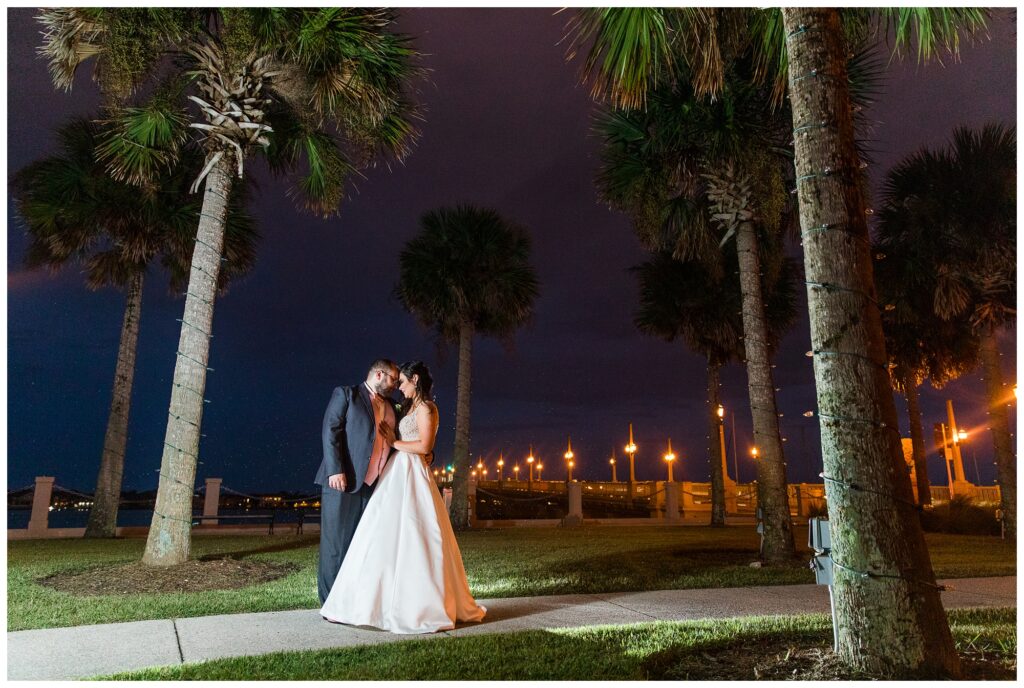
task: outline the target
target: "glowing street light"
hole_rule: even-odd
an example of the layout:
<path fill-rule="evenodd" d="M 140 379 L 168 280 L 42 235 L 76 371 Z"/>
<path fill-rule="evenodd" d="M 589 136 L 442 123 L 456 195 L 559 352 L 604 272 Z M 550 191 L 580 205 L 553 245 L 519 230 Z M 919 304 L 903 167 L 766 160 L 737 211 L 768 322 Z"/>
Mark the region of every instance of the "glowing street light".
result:
<path fill-rule="evenodd" d="M 667 464 L 668 468 L 668 481 L 669 483 L 673 482 L 673 464 L 677 457 L 676 456 L 672 449 L 671 440 L 669 437 L 668 442 L 668 451 L 663 457 Z"/>
<path fill-rule="evenodd" d="M 518 480 L 518 476 L 520 468 L 516 463 L 513 467 L 514 478 L 517 482 Z"/>
<path fill-rule="evenodd" d="M 500 483 L 503 477 L 503 469 L 504 463 L 503 458 L 503 454 L 499 454 L 499 459 L 497 463 L 498 469 L 498 479 Z"/>
<path fill-rule="evenodd" d="M 756 446 L 751 448 L 750 453 L 752 459 L 757 460 L 759 456 L 759 452 L 757 447 Z"/>
<path fill-rule="evenodd" d="M 631 483 L 635 482 L 635 474 L 634 457 L 637 450 L 637 446 L 634 442 L 632 424 L 629 424 L 629 443 L 626 445 L 625 450 L 629 457 L 630 467 L 630 473 L 629 482 Z"/>
<path fill-rule="evenodd" d="M 612 475 L 612 481 L 613 483 L 617 482 L 616 473 L 616 463 L 614 447 L 613 446 L 613 450 L 609 460 L 609 463 L 611 467 Z"/>
<path fill-rule="evenodd" d="M 574 464 L 574 453 L 571 446 L 571 437 L 569 437 L 567 441 L 567 451 L 565 452 L 564 457 L 567 462 L 569 466 L 568 473 L 568 479 L 571 483 L 572 479 L 572 467 Z"/>
<path fill-rule="evenodd" d="M 533 455 L 532 445 L 531 444 L 529 454 L 526 460 L 528 464 L 529 468 L 529 472 L 528 485 L 530 489 L 532 489 L 533 473 L 533 469 L 535 458 Z"/>
<path fill-rule="evenodd" d="M 572 475 L 572 471 L 575 464 L 575 463 L 571 458 L 568 462 L 568 479 L 567 477 L 568 482 L 572 482 L 573 480 Z"/>
<path fill-rule="evenodd" d="M 537 480 L 540 481 L 542 480 L 542 476 L 543 464 L 539 462 L 536 464 L 537 474 Z"/>
<path fill-rule="evenodd" d="M 727 483 L 729 479 L 727 468 L 727 459 L 724 429 L 724 420 L 725 410 L 723 404 L 718 404 L 716 411 L 718 419 L 718 429 L 719 439 L 720 457 L 722 468 L 723 477 Z M 738 472 L 734 466 L 734 472 L 736 472 L 736 479 L 738 482 Z"/>

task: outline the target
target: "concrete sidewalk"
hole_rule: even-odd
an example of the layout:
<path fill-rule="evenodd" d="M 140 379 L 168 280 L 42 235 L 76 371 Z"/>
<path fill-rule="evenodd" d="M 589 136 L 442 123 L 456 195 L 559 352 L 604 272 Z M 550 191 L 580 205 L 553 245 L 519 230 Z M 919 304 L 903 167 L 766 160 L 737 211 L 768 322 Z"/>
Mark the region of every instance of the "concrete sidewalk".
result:
<path fill-rule="evenodd" d="M 311 650 L 401 641 L 416 638 L 431 638 L 535 629 L 566 628 L 604 624 L 624 624 L 661 620 L 680 620 L 762 615 L 790 615 L 829 611 L 827 587 L 811 585 L 609 593 L 478 600 L 488 608 L 486 621 L 427 636 L 402 636 L 371 629 L 331 624 L 322 620 L 317 609 L 224 615 L 12 632 L 7 634 L 8 680 L 60 680 L 77 679 L 136 669 L 282 651 Z M 1016 576 L 945 580 L 950 589 L 941 594 L 946 609 L 968 607 L 1016 607 Z"/>

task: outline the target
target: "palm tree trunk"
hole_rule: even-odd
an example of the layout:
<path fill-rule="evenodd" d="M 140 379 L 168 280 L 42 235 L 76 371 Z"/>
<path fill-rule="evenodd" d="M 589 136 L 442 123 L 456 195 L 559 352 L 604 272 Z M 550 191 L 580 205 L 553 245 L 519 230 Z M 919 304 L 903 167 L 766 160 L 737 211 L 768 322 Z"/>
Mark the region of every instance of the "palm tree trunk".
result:
<path fill-rule="evenodd" d="M 993 439 L 996 465 L 1001 497 L 1001 507 L 1006 538 L 1015 539 L 1016 527 L 1016 476 L 1015 457 L 1009 430 L 1008 414 L 1006 410 L 1007 392 L 1003 384 L 1003 379 L 995 333 L 991 332 L 982 337 L 980 351 L 984 374 L 989 410 L 989 421 Z"/>
<path fill-rule="evenodd" d="M 726 516 L 723 465 L 723 458 L 721 454 L 721 443 L 719 435 L 721 421 L 716 413 L 720 402 L 719 394 L 721 365 L 713 362 L 709 359 L 707 370 L 708 374 L 708 455 L 710 459 L 710 473 L 712 505 L 710 526 L 724 526 Z"/>
<path fill-rule="evenodd" d="M 189 558 L 191 539 L 191 518 L 210 341 L 218 276 L 220 270 L 232 177 L 233 154 L 226 152 L 206 177 L 203 203 L 191 268 L 175 368 L 154 513 L 143 558 L 145 565 L 168 566 L 183 563 Z"/>
<path fill-rule="evenodd" d="M 86 538 L 111 538 L 116 536 L 116 526 L 121 490 L 138 340 L 144 273 L 140 271 L 129 280 L 112 394 L 112 398 L 95 492 L 85 532 Z"/>
<path fill-rule="evenodd" d="M 795 137 L 795 160 L 814 367 L 830 525 L 835 578 L 833 591 L 840 660 L 855 668 L 884 675 L 907 670 L 958 676 L 960 665 L 939 594 L 901 450 L 880 316 L 875 301 L 869 238 L 856 149 L 846 67 L 847 51 L 837 8 L 783 8 L 789 68 L 789 89 Z"/>
<path fill-rule="evenodd" d="M 455 471 L 451 509 L 451 517 L 453 528 L 464 529 L 470 526 L 468 496 L 468 485 L 470 469 L 469 447 L 470 433 L 471 354 L 472 350 L 473 326 L 467 322 L 460 327 L 458 385 L 455 436 L 453 456 Z"/>
<path fill-rule="evenodd" d="M 930 483 L 927 471 L 927 457 L 922 424 L 917 385 L 912 375 L 904 377 L 903 384 L 907 404 L 912 445 L 912 450 L 918 493 L 918 503 L 924 505 L 932 503 L 930 488 Z"/>
<path fill-rule="evenodd" d="M 757 467 L 759 491 L 759 506 L 762 510 L 764 533 L 764 545 L 762 555 L 765 560 L 779 562 L 793 559 L 796 555 L 788 497 L 784 458 L 767 339 L 767 329 L 762 291 L 760 258 L 755 226 L 752 222 L 746 221 L 738 224 L 736 239 L 742 298 L 742 314 L 748 386 L 753 423 L 754 442 L 759 452 Z"/>

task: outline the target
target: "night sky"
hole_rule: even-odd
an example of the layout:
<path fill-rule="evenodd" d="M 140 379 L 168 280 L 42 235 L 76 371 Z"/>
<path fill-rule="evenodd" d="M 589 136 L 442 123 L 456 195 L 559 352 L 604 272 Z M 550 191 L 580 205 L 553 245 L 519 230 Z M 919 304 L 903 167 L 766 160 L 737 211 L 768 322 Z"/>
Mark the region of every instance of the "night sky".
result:
<path fill-rule="evenodd" d="M 626 218 L 600 205 L 592 183 L 599 141 L 588 132 L 594 105 L 577 81 L 578 63 L 565 64 L 562 39 L 567 16 L 550 9 L 401 9 L 401 30 L 413 34 L 431 74 L 418 93 L 426 111 L 421 142 L 403 166 L 370 171 L 335 219 L 324 221 L 297 212 L 284 190 L 258 163 L 249 167 L 261 188 L 252 207 L 264 236 L 256 268 L 217 302 L 208 379 L 198 480 L 221 476 L 226 486 L 243 491 L 290 489 L 309 492 L 321 458 L 320 431 L 323 410 L 335 385 L 359 383 L 373 358 L 422 359 L 432 367 L 442 420 L 437 446 L 441 460 L 451 455 L 458 360 L 454 348 L 442 355 L 432 334 L 418 326 L 391 295 L 402 245 L 416 233 L 422 212 L 460 201 L 492 207 L 530 229 L 541 290 L 534 321 L 516 336 L 513 350 L 477 337 L 473 365 L 471 453 L 521 463 L 531 442 L 548 478 L 564 478 L 565 437 L 571 435 L 577 463 L 575 478 L 609 479 L 608 456 L 616 448 L 623 478 L 627 423 L 635 424 L 638 479 L 665 479 L 663 452 L 669 435 L 678 456 L 676 479 L 706 481 L 704 361 L 683 347 L 643 336 L 632 325 L 638 289 L 627 269 L 645 258 Z M 119 291 L 86 291 L 78 266 L 54 275 L 26 271 L 21 262 L 28 241 L 8 199 L 8 487 L 22 487 L 38 475 L 55 475 L 59 484 L 91 492 L 99 464 L 124 303 Z M 890 65 L 880 100 L 872 110 L 875 188 L 890 165 L 922 146 L 944 144 L 955 126 L 1016 121 L 1015 26 L 1001 16 L 990 27 L 990 39 L 963 49 L 961 62 L 919 67 L 913 60 Z M 8 13 L 8 174 L 54 150 L 54 128 L 72 116 L 93 116 L 98 101 L 89 68 L 82 69 L 70 94 L 54 92 L 44 61 L 34 54 L 40 37 L 32 8 Z M 167 295 L 167 277 L 154 267 L 146 282 L 124 483 L 125 489 L 153 489 L 159 465 L 183 302 Z M 801 415 L 815 406 L 805 299 L 800 320 L 783 341 L 775 370 L 790 482 L 817 482 L 821 466 L 817 421 Z M 944 399 L 954 398 L 960 425 L 974 432 L 964 456 L 967 476 L 975 480 L 974 451 L 983 485 L 995 478 L 980 369 L 939 391 L 921 388 L 931 480 L 945 484 L 945 471 L 931 444 L 930 424 L 944 419 Z M 751 425 L 743 369 L 733 364 L 722 375 L 727 421 L 735 414 L 741 481 L 751 481 L 755 471 L 747 456 Z M 1015 381 L 1015 333 L 1002 338 L 1004 377 Z M 730 475 L 733 467 L 731 423 L 726 427 Z M 898 399 L 902 431 L 907 435 L 905 405 Z"/>

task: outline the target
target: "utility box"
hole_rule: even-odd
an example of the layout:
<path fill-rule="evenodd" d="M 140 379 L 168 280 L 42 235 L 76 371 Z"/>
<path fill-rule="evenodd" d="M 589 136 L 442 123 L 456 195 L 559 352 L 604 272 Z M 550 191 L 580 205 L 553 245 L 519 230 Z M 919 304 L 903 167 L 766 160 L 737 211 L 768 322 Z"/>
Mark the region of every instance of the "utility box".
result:
<path fill-rule="evenodd" d="M 810 518 L 808 526 L 808 547 L 818 553 L 829 552 L 831 548 L 830 532 L 828 519 L 822 518 Z"/>
<path fill-rule="evenodd" d="M 814 571 L 816 579 L 816 584 L 829 586 L 833 585 L 833 563 L 829 554 L 815 555 L 811 561 L 811 567 Z"/>

